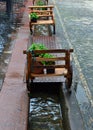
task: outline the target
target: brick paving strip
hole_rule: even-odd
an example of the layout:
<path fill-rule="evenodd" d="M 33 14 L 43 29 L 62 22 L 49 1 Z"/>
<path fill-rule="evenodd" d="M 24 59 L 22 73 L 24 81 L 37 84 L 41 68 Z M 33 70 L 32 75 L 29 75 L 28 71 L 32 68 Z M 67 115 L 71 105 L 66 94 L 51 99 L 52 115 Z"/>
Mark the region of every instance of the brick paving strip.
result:
<path fill-rule="evenodd" d="M 17 37 L 14 42 L 15 42 L 15 45 L 12 54 L 11 60 L 9 64 L 8 68 L 3 85 L 2 89 L 0 93 L 0 130 L 27 130 L 27 125 L 28 107 L 28 100 L 29 102 L 28 96 L 26 91 L 26 87 L 24 83 L 23 82 L 24 69 L 25 63 L 25 55 L 23 55 L 23 51 L 26 47 L 27 49 L 27 45 L 29 37 L 29 29 L 28 22 L 29 24 L 28 13 L 28 8 L 27 8 L 30 3 L 31 5 L 31 1 L 28 1 L 26 5 L 26 7 L 23 18 L 22 23 L 23 21 L 23 26 L 19 29 Z"/>

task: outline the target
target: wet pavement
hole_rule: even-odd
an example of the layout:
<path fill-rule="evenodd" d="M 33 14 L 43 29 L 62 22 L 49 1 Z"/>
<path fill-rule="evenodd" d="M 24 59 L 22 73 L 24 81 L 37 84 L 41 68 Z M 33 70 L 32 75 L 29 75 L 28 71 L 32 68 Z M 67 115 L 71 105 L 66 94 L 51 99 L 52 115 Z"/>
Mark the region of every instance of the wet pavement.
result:
<path fill-rule="evenodd" d="M 23 51 L 27 46 L 28 41 L 29 37 L 28 19 L 27 8 L 28 5 L 26 5 L 26 6 L 23 18 L 22 17 L 22 22 L 23 26 L 21 26 L 18 30 L 16 37 L 16 39 L 12 41 L 14 44 L 12 51 L 12 56 L 10 62 L 9 62 L 7 70 L 5 75 L 4 82 L 2 88 L 2 89 L 0 92 L 0 117 L 3 117 L 1 118 L 0 119 L 0 130 L 4 129 L 5 130 L 11 130 L 15 129 L 20 130 L 27 130 L 27 125 L 28 107 L 28 96 L 26 91 L 26 87 L 23 81 L 24 72 L 25 62 L 25 56 L 23 55 Z M 29 5 L 29 2 L 28 3 Z M 9 118 L 6 118 L 7 117 Z"/>
<path fill-rule="evenodd" d="M 92 78 L 93 74 L 93 62 L 92 58 L 93 54 L 93 43 L 92 45 L 93 39 L 93 16 L 92 17 L 93 11 L 93 1 L 87 0 L 63 0 L 55 1 L 57 0 L 53 0 L 49 3 L 55 5 L 55 9 L 56 27 L 56 34 L 58 38 L 62 45 L 62 48 L 72 48 L 74 49 L 73 60 L 74 66 L 73 87 L 75 91 L 75 95 L 77 99 L 81 113 L 83 113 L 81 115 L 85 126 L 84 130 L 93 130 L 93 82 Z"/>
<path fill-rule="evenodd" d="M 93 64 L 92 55 L 93 51 L 93 47 L 92 43 L 93 39 L 92 34 L 93 28 L 93 20 L 92 16 L 93 12 L 93 6 L 92 8 L 93 2 L 89 0 L 86 1 L 82 0 L 61 0 L 57 1 L 53 0 L 48 2 L 50 3 L 48 4 L 54 4 L 55 6 L 54 13 L 55 11 L 56 25 L 56 36 L 59 42 L 62 44 L 62 48 L 72 48 L 74 49 L 73 60 L 74 73 L 73 82 L 73 88 L 75 91 L 75 98 L 77 99 L 77 103 L 81 112 L 82 120 L 83 118 L 84 128 L 85 126 L 84 130 L 93 130 L 93 87 L 92 89 L 93 82 L 92 80 L 93 72 L 92 68 Z M 74 114 L 76 109 L 75 107 L 75 111 L 73 107 Z"/>
<path fill-rule="evenodd" d="M 6 11 L 6 2 L 2 1 L 0 1 L 0 90 L 2 89 L 2 85 L 5 77 L 5 73 L 7 72 L 7 68 L 10 61 L 11 55 L 12 55 L 12 51 L 14 46 L 14 42 L 13 42 L 16 38 L 17 33 L 19 29 L 22 24 L 21 22 L 23 14 L 23 12 L 25 8 L 24 3 L 25 5 L 25 1 L 23 0 L 19 2 L 15 1 L 13 1 L 13 11 L 12 9 L 11 17 L 8 17 Z"/>

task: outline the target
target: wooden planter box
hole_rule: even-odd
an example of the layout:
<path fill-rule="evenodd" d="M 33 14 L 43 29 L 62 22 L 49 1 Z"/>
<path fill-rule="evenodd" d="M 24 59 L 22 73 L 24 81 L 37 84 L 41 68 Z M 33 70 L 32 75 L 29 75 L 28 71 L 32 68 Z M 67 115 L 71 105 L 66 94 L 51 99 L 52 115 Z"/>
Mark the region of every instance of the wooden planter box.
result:
<path fill-rule="evenodd" d="M 43 68 L 43 64 L 40 62 L 35 61 L 32 65 L 31 68 L 31 72 L 37 74 L 43 74 L 44 73 Z"/>

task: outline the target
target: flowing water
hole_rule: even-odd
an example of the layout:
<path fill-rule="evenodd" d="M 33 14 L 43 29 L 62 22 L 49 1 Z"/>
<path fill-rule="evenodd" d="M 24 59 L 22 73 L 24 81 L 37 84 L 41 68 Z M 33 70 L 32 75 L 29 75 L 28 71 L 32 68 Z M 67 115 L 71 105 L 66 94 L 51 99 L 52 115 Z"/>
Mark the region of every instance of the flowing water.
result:
<path fill-rule="evenodd" d="M 31 94 L 29 95 L 30 99 L 29 108 L 29 113 L 28 126 L 28 130 L 63 130 L 67 129 L 65 130 L 70 130 L 69 124 L 66 121 L 66 119 L 64 123 L 64 118 L 67 119 L 67 117 L 64 117 L 64 114 L 66 111 L 63 112 L 63 107 L 64 109 L 65 103 L 60 99 L 63 99 L 63 95 L 61 98 L 60 93 L 63 90 L 60 90 L 60 85 L 59 83 L 41 84 L 37 83 L 39 84 L 34 85 L 31 90 Z M 68 128 L 66 127 L 67 125 L 68 127 Z"/>

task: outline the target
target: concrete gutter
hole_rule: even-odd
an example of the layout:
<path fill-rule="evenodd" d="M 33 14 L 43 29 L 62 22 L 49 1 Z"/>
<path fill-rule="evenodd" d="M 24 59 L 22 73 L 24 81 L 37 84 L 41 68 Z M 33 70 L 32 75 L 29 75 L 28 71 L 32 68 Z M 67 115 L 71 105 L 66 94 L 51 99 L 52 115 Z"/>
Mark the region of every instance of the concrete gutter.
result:
<path fill-rule="evenodd" d="M 25 60 L 26 58 L 24 54 L 23 56 L 23 50 L 27 48 L 27 46 L 29 38 L 29 27 L 28 22 L 29 24 L 28 13 L 28 8 L 27 8 L 30 3 L 31 6 L 31 1 L 28 1 L 28 3 L 26 3 L 26 6 L 22 22 L 23 22 L 23 26 L 19 29 L 17 37 L 15 41 L 15 45 L 13 50 L 11 60 L 9 64 L 7 72 L 5 78 L 0 95 L 0 130 L 27 130 L 28 114 L 28 100 L 29 102 L 28 96 L 26 90 L 26 84 L 24 84 L 23 79 L 24 74 Z"/>
<path fill-rule="evenodd" d="M 72 93 L 71 94 L 67 93 L 66 89 L 64 88 L 63 87 L 64 98 L 66 105 L 66 106 L 68 110 L 68 119 L 70 126 L 71 130 L 85 130 L 84 125 L 84 124 L 81 113 L 79 107 L 75 94 L 74 90 L 73 89 L 72 87 Z"/>

